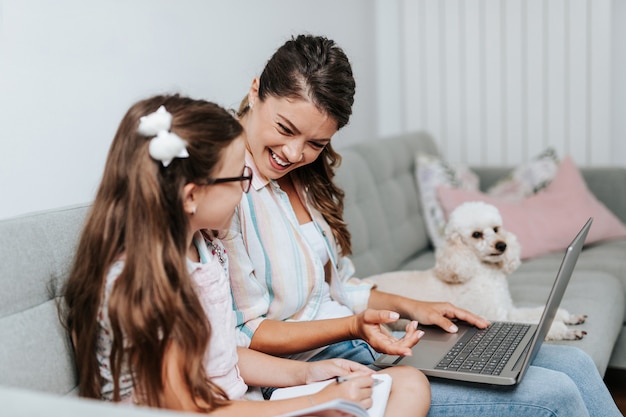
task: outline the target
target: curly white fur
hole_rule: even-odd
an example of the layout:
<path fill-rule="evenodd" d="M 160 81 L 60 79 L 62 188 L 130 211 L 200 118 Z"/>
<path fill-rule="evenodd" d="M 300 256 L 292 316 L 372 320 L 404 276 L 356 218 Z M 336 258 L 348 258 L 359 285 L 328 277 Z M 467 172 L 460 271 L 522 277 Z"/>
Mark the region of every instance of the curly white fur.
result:
<path fill-rule="evenodd" d="M 436 265 L 427 271 L 397 271 L 367 278 L 375 283 L 380 291 L 407 296 L 426 301 L 447 301 L 492 321 L 508 321 L 538 323 L 544 308 L 516 308 L 511 297 L 506 277 L 520 266 L 520 246 L 516 237 L 502 227 L 502 219 L 497 208 L 483 202 L 467 202 L 456 208 L 451 214 L 445 229 L 445 243 L 436 253 Z M 579 324 L 585 321 L 586 316 L 571 314 L 563 309 L 559 309 L 546 339 L 550 340 L 581 339 L 586 332 L 568 328 L 566 324 Z"/>

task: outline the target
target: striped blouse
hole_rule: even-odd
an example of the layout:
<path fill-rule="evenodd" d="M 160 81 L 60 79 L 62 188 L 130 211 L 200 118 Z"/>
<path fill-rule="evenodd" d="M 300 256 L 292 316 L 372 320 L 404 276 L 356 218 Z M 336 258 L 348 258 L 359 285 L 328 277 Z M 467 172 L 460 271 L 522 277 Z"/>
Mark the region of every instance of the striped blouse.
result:
<path fill-rule="evenodd" d="M 286 193 L 281 190 L 277 182 L 262 177 L 257 170 L 251 155 L 246 153 L 246 164 L 252 167 L 254 174 L 251 191 L 243 196 L 231 225 L 229 234 L 222 241 L 229 255 L 229 268 L 233 305 L 236 315 L 238 345 L 248 347 L 255 331 L 264 319 L 304 321 L 316 320 L 323 300 L 325 278 L 324 265 L 304 235 Z M 340 256 L 331 229 L 321 214 L 306 204 L 316 226 L 325 238 L 331 265 L 330 296 L 356 313 L 366 309 L 372 285 L 353 276 L 355 268 L 349 258 Z M 297 186 L 303 201 L 306 201 L 306 190 Z"/>

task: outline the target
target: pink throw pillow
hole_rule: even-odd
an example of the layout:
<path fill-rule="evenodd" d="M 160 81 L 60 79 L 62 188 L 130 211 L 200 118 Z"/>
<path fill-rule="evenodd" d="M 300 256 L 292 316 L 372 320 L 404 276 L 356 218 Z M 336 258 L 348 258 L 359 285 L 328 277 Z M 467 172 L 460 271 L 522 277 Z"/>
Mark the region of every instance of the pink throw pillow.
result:
<path fill-rule="evenodd" d="M 554 179 L 545 189 L 518 202 L 508 201 L 489 196 L 481 192 L 469 191 L 442 186 L 437 188 L 437 195 L 447 219 L 452 210 L 465 201 L 483 201 L 497 207 L 503 219 L 503 226 L 517 236 L 522 248 L 522 259 L 532 258 L 554 251 L 564 251 L 579 229 L 589 217 L 593 217 L 593 223 L 586 240 L 586 244 L 604 240 L 626 237 L 626 226 L 589 191 L 580 172 L 571 158 L 567 157 L 561 163 Z"/>

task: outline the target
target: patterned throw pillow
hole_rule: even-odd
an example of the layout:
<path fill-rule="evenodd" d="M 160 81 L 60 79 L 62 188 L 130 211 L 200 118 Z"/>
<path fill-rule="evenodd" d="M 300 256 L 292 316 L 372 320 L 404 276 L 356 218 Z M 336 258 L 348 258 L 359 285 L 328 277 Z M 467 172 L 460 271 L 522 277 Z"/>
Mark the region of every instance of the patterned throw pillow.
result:
<path fill-rule="evenodd" d="M 480 191 L 479 177 L 465 165 L 451 165 L 437 156 L 419 152 L 416 156 L 416 175 L 427 232 L 434 247 L 439 248 L 443 242 L 443 232 L 447 219 L 439 201 L 437 197 L 437 187 L 442 186 L 469 191 Z M 485 194 L 507 201 L 519 201 L 547 187 L 557 173 L 559 165 L 559 159 L 554 148 L 548 148 L 527 162 L 516 167 L 508 174 L 487 190 Z"/>
<path fill-rule="evenodd" d="M 470 191 L 479 191 L 479 180 L 477 175 L 465 166 L 454 166 L 450 165 L 438 157 L 424 153 L 418 153 L 416 157 L 416 176 L 420 194 L 424 219 L 426 223 L 427 232 L 434 247 L 439 248 L 443 242 L 443 232 L 446 222 L 446 218 L 437 197 L 436 189 L 441 185 L 445 185 L 454 188 L 458 188 Z"/>
<path fill-rule="evenodd" d="M 487 190 L 486 194 L 509 201 L 519 201 L 547 187 L 555 176 L 559 167 L 559 159 L 554 148 L 548 148 L 529 161 L 513 169 L 510 173 Z"/>

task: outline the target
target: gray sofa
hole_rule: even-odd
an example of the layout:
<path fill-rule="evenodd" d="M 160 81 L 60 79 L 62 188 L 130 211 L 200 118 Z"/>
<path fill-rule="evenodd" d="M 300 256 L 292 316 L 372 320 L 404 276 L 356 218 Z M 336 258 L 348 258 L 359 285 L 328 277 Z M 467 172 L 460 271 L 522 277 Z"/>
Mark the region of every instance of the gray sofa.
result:
<path fill-rule="evenodd" d="M 77 381 L 71 344 L 57 316 L 57 303 L 64 280 L 68 274 L 76 244 L 89 205 L 80 205 L 25 215 L 0 221 L 0 405 L 3 415 L 47 415 L 53 409 L 60 415 L 174 415 L 156 410 L 141 410 L 75 398 Z M 396 269 L 429 268 L 434 260 L 423 222 L 414 175 L 414 156 L 418 149 L 437 152 L 433 140 L 424 134 L 415 133 L 342 148 L 343 163 L 336 176 L 346 193 L 345 215 L 353 236 L 354 260 L 360 277 Z M 626 280 L 626 239 L 595 245 L 584 250 L 563 303 L 565 308 L 590 315 L 583 327 L 589 332 L 585 339 L 570 343 L 590 353 L 602 375 L 608 366 L 626 368 L 626 332 L 624 328 L 625 301 L 623 284 Z M 561 256 L 557 254 L 527 262 L 512 276 L 511 285 L 514 298 L 519 304 L 541 304 L 546 296 Z M 592 191 L 626 223 L 626 169 L 622 168 L 584 169 L 584 175 Z M 486 186 L 505 172 L 505 168 L 484 168 L 479 170 Z"/>

